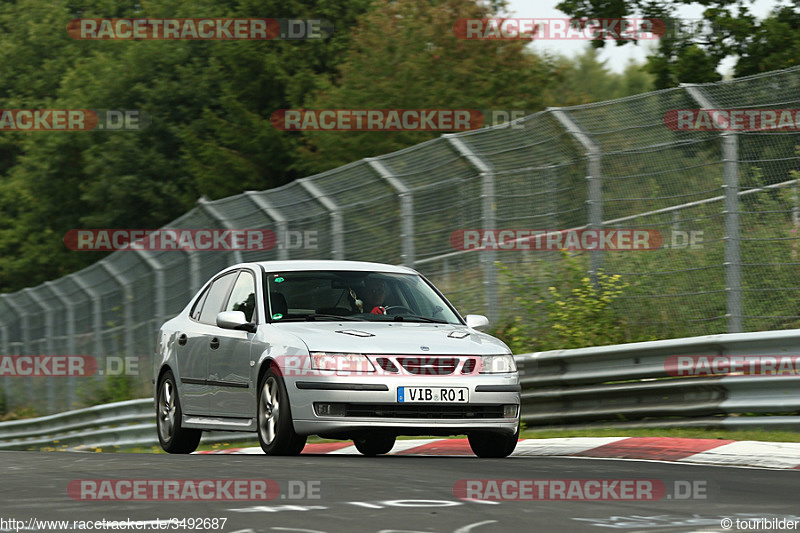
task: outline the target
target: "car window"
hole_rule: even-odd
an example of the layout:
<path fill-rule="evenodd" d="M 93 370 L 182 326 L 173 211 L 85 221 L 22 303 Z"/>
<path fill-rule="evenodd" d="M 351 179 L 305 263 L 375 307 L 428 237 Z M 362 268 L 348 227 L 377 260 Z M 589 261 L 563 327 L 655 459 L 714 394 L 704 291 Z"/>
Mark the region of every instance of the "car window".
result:
<path fill-rule="evenodd" d="M 242 271 L 236 281 L 224 311 L 243 311 L 247 321 L 251 323 L 255 309 L 255 279 L 251 272 L 247 271 Z"/>
<path fill-rule="evenodd" d="M 237 272 L 231 272 L 217 279 L 210 288 L 203 304 L 198 320 L 203 323 L 216 325 L 216 315 L 220 312 L 228 294 L 231 284 L 237 275 Z"/>
<path fill-rule="evenodd" d="M 274 321 L 305 320 L 311 318 L 318 319 L 317 315 L 333 315 L 355 320 L 377 321 L 398 320 L 418 320 L 459 324 L 459 320 L 445 301 L 418 275 L 359 271 L 294 271 L 270 274 L 267 278 L 266 297 L 270 303 L 269 317 Z"/>
<path fill-rule="evenodd" d="M 200 314 L 204 303 L 209 293 L 210 286 L 203 291 L 202 295 L 198 298 L 193 307 L 190 313 L 190 317 L 194 320 L 199 320 Z"/>

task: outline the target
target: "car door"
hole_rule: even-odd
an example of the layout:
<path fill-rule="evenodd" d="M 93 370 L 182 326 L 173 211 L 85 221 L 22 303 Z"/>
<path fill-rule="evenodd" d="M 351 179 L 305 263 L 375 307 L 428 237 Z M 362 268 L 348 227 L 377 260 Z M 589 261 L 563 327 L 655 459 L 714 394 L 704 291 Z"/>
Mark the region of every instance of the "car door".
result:
<path fill-rule="evenodd" d="M 254 333 L 243 331 L 217 328 L 209 352 L 209 366 L 208 381 L 210 393 L 210 414 L 218 416 L 250 418 L 254 416 L 255 402 L 255 391 L 251 376 L 251 350 Z M 256 277 L 250 269 L 241 269 L 222 311 L 243 311 L 248 322 L 256 322 Z"/>
<path fill-rule="evenodd" d="M 226 301 L 237 272 L 231 272 L 219 277 L 212 282 L 198 299 L 191 311 L 186 330 L 178 332 L 178 349 L 177 354 L 181 392 L 181 403 L 183 411 L 187 414 L 208 415 L 210 388 L 207 382 L 208 374 L 210 343 L 218 329 L 215 323 L 217 315 Z"/>

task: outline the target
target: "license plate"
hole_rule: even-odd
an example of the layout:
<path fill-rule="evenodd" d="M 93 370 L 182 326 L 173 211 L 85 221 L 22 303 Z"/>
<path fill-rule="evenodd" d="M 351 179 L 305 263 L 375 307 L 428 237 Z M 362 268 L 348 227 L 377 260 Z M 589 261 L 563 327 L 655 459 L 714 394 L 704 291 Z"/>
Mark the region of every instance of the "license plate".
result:
<path fill-rule="evenodd" d="M 449 403 L 468 403 L 468 388 L 464 387 L 398 387 L 397 392 L 397 401 L 401 403 L 424 403 L 428 402 Z"/>

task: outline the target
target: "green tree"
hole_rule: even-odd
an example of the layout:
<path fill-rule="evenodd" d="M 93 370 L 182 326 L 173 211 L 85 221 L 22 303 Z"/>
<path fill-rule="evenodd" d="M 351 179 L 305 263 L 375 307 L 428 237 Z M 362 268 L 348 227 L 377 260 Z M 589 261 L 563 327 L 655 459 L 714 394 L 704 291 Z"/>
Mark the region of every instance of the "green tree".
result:
<path fill-rule="evenodd" d="M 570 17 L 581 18 L 650 17 L 662 20 L 666 26 L 667 32 L 660 40 L 657 52 L 648 59 L 648 68 L 656 76 L 656 88 L 674 87 L 681 83 L 713 82 L 721 79 L 717 70 L 722 60 L 730 56 L 736 56 L 734 76 L 743 76 L 797 65 L 800 49 L 800 1 L 794 0 L 790 6 L 778 4 L 766 18 L 758 21 L 744 2 L 732 0 L 708 0 L 701 2 L 706 8 L 703 14 L 703 24 L 687 24 L 676 17 L 679 4 L 695 4 L 695 0 L 680 0 L 676 2 L 637 0 L 614 2 L 596 2 L 592 0 L 563 0 L 556 6 Z M 591 42 L 594 47 L 604 47 L 608 41 L 599 40 Z M 621 46 L 637 41 L 617 40 L 616 44 Z"/>
<path fill-rule="evenodd" d="M 526 49 L 524 41 L 460 40 L 452 32 L 453 22 L 460 18 L 478 18 L 492 16 L 493 8 L 476 1 L 448 0 L 433 2 L 426 0 L 409 0 L 402 2 L 378 0 L 374 8 L 363 17 L 353 32 L 353 38 L 336 73 L 317 75 L 314 93 L 305 101 L 309 109 L 506 109 L 538 111 L 550 104 L 546 99 L 553 72 L 551 65 Z M 324 171 L 362 158 L 395 151 L 438 136 L 441 132 L 398 131 L 394 132 L 305 132 L 297 167 L 307 173 Z"/>
<path fill-rule="evenodd" d="M 300 105 L 316 75 L 333 71 L 341 59 L 354 21 L 369 7 L 369 0 L 358 0 L 344 4 L 324 0 L 286 2 L 245 0 L 230 3 L 211 0 L 114 3 L 103 0 L 46 0 L 43 4 L 27 0 L 0 5 L 0 73 L 0 108 L 137 109 L 152 117 L 152 124 L 140 131 L 114 132 L 2 132 L 0 142 L 0 291 L 8 292 L 56 278 L 95 262 L 105 254 L 68 251 L 61 240 L 73 228 L 156 228 L 188 211 L 200 196 L 219 198 L 250 189 L 265 189 L 284 184 L 299 176 L 291 168 L 299 138 L 277 132 L 268 122 L 274 109 Z M 234 17 L 323 18 L 334 22 L 333 38 L 313 41 L 82 41 L 70 39 L 66 31 L 67 21 L 80 17 Z"/>
<path fill-rule="evenodd" d="M 553 86 L 549 90 L 551 94 L 550 98 L 554 105 L 565 106 L 609 100 L 646 92 L 653 89 L 653 76 L 646 71 L 643 65 L 638 64 L 631 60 L 621 74 L 610 71 L 607 66 L 607 61 L 600 60 L 598 50 L 588 45 L 583 53 L 572 59 L 562 56 L 555 58 L 555 69 L 557 73 Z"/>

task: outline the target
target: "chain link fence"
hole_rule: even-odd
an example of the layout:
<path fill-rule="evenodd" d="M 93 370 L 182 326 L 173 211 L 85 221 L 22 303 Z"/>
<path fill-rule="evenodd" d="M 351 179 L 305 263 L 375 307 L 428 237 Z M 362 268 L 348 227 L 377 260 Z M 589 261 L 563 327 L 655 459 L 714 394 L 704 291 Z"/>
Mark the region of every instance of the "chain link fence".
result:
<path fill-rule="evenodd" d="M 665 126 L 664 115 L 671 110 L 707 108 L 800 109 L 800 67 L 726 82 L 668 89 L 608 102 L 547 110 L 529 116 L 515 124 L 448 135 L 395 153 L 360 161 L 268 191 L 252 191 L 215 201 L 199 200 L 198 206 L 166 227 L 172 228 L 267 229 L 318 232 L 317 249 L 277 247 L 269 251 L 205 252 L 121 250 L 76 274 L 0 297 L 0 345 L 3 354 L 91 355 L 102 358 L 138 358 L 137 396 L 149 394 L 151 359 L 158 326 L 181 310 L 208 277 L 234 262 L 286 259 L 338 259 L 365 260 L 413 266 L 431 279 L 463 313 L 487 314 L 495 325 L 520 313 L 515 298 L 526 295 L 511 287 L 506 272 L 529 279 L 531 296 L 552 281 L 552 265 L 563 260 L 563 254 L 551 251 L 455 250 L 449 238 L 458 229 L 499 229 L 638 228 L 661 231 L 666 244 L 655 251 L 579 252 L 588 270 L 619 274 L 631 284 L 617 304 L 630 326 L 662 338 L 800 327 L 800 277 L 798 273 L 800 135 L 784 131 L 749 133 L 672 130 Z M 61 411 L 87 404 L 106 378 L 4 377 L 0 381 L 6 407 L 32 403 L 40 413 Z M 673 246 L 672 232 L 702 232 L 702 247 Z"/>

